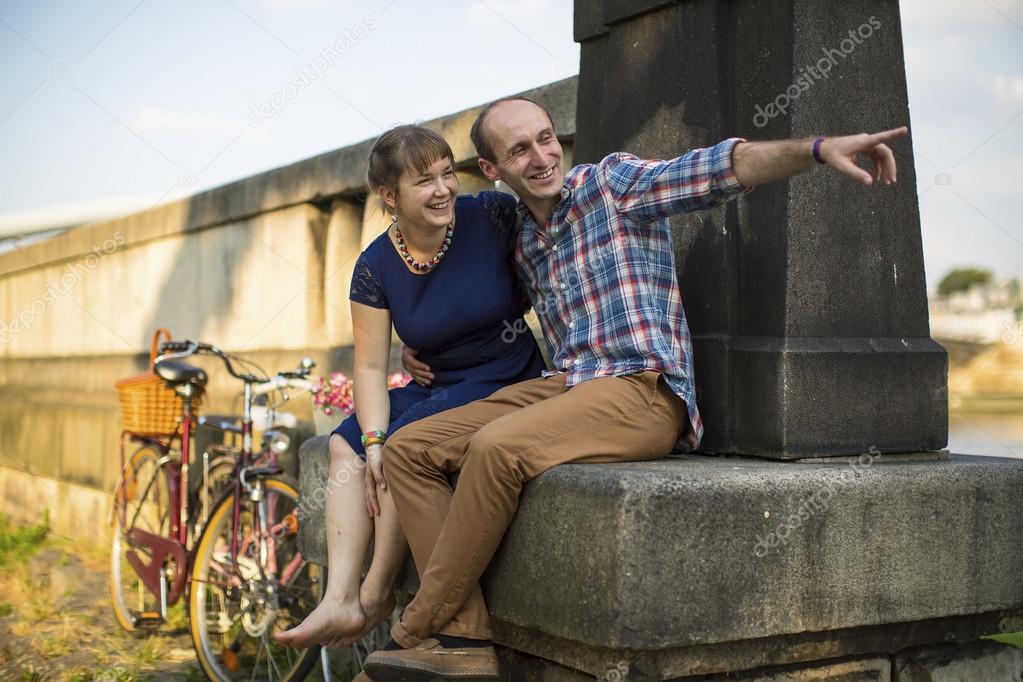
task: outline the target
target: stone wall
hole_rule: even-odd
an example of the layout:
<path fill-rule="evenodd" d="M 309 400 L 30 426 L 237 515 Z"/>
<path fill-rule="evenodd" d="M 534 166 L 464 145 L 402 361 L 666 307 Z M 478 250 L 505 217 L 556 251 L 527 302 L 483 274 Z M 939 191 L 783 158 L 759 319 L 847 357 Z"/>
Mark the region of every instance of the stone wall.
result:
<path fill-rule="evenodd" d="M 176 337 L 204 340 L 247 357 L 271 372 L 294 367 L 304 354 L 316 358 L 319 372 L 350 371 L 352 334 L 347 297 L 352 268 L 361 248 L 385 228 L 384 214 L 364 196 L 365 161 L 372 139 L 130 215 L 84 226 L 0 256 L 0 513 L 31 520 L 47 507 L 63 532 L 80 535 L 81 514 L 95 516 L 102 503 L 91 503 L 74 515 L 64 499 L 93 500 L 95 493 L 111 490 L 117 474 L 120 423 L 113 381 L 145 370 L 150 335 L 157 326 L 169 327 Z M 479 172 L 467 132 L 479 109 L 474 107 L 426 123 L 446 136 L 455 154 L 463 193 L 494 187 Z M 548 105 L 569 156 L 574 133 L 576 84 L 574 77 L 526 93 Z M 201 361 L 212 374 L 206 410 L 237 412 L 239 386 L 214 362 Z M 297 402 L 298 416 L 309 418 L 308 401 Z"/>

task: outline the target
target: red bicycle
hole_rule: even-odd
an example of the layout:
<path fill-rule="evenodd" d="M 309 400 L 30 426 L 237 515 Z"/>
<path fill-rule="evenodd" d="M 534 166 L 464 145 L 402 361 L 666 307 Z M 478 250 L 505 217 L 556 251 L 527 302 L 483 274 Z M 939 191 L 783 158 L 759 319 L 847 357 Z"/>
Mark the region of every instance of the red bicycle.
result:
<path fill-rule="evenodd" d="M 271 634 L 301 621 L 321 599 L 325 573 L 318 565 L 305 562 L 297 548 L 298 494 L 296 483 L 284 474 L 277 457 L 289 448 L 287 435 L 272 428 L 264 430 L 260 451 L 253 451 L 253 407 L 257 396 L 275 394 L 287 402 L 289 390 L 308 391 L 312 387 L 307 377 L 315 363 L 306 359 L 298 369 L 269 378 L 234 368 L 244 362 L 209 344 L 183 341 L 163 343 L 153 370 L 184 399 L 180 433 L 170 440 L 127 434 L 122 437 L 122 475 L 115 492 L 111 569 L 111 591 L 117 621 L 128 630 L 159 627 L 167 618 L 167 609 L 185 595 L 192 637 L 201 666 L 210 679 L 302 680 L 319 659 L 319 647 L 299 652 L 276 644 Z M 198 490 L 189 492 L 187 483 L 194 418 L 193 402 L 208 381 L 204 370 L 178 360 L 198 353 L 219 357 L 230 375 L 243 382 L 243 414 L 236 424 L 226 420 L 213 425 L 237 436 L 241 447 L 219 446 L 203 452 L 203 475 Z M 130 457 L 123 458 L 126 441 L 138 446 Z"/>

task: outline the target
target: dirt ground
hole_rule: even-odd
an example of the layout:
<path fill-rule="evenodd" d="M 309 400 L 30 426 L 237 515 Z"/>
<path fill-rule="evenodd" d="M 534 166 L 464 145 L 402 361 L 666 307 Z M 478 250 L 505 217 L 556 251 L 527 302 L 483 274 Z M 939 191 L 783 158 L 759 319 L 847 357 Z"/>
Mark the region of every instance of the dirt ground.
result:
<path fill-rule="evenodd" d="M 49 540 L 26 562 L 9 561 L 0 572 L 0 679 L 29 682 L 39 680 L 63 680 L 79 682 L 89 680 L 205 680 L 197 662 L 182 611 L 158 632 L 140 636 L 125 632 L 118 626 L 111 610 L 107 579 L 107 559 L 97 551 L 79 552 L 68 542 Z"/>
<path fill-rule="evenodd" d="M 116 622 L 110 602 L 108 579 L 109 553 L 98 548 L 77 546 L 66 540 L 50 536 L 39 542 L 19 545 L 16 551 L 0 551 L 0 680 L 85 682 L 90 680 L 116 682 L 190 680 L 206 680 L 195 657 L 183 602 L 171 607 L 168 622 L 155 632 L 143 634 L 125 633 Z M 332 679 L 336 682 L 348 682 L 360 668 L 351 649 L 330 653 Z M 11 529 L 5 522 L 0 524 L 0 550 L 10 546 Z M 315 682 L 325 679 L 317 666 L 306 679 Z M 364 641 L 357 655 L 366 655 L 365 645 L 376 648 L 378 641 Z M 386 641 L 386 630 L 373 635 Z"/>

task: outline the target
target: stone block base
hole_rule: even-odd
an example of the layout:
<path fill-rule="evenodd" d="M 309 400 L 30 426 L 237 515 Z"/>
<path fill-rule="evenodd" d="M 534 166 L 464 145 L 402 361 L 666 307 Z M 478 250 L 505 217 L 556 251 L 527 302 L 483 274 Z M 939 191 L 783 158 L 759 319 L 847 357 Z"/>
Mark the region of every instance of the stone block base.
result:
<path fill-rule="evenodd" d="M 1023 651 L 1015 647 L 991 641 L 978 641 L 973 643 L 911 648 L 890 656 L 885 651 L 872 656 L 828 660 L 736 672 L 675 678 L 677 682 L 829 682 L 1019 682 L 1023 677 Z M 594 677 L 552 662 L 502 647 L 499 652 L 503 681 L 508 682 L 584 682 Z M 595 677 L 599 682 L 649 679 L 631 669 L 627 662 L 621 661 Z"/>
<path fill-rule="evenodd" d="M 1023 651 L 1015 647 L 992 641 L 987 641 L 959 646 L 950 645 L 925 647 L 903 651 L 893 657 L 892 682 L 1020 682 L 1023 678 Z"/>
<path fill-rule="evenodd" d="M 1023 460 L 940 454 L 890 455 L 873 450 L 858 458 L 787 462 L 735 457 L 681 456 L 635 464 L 578 464 L 556 467 L 526 485 L 516 518 L 482 581 L 498 645 L 598 678 L 625 664 L 631 679 L 668 680 L 828 662 L 830 666 L 918 647 L 977 641 L 983 635 L 1008 630 L 1023 607 L 1023 585 L 1017 578 L 1023 567 L 1023 507 Z M 314 561 L 325 561 L 324 502 L 338 488 L 329 484 L 326 438 L 308 440 L 300 454 L 304 513 L 300 541 L 303 554 Z"/>

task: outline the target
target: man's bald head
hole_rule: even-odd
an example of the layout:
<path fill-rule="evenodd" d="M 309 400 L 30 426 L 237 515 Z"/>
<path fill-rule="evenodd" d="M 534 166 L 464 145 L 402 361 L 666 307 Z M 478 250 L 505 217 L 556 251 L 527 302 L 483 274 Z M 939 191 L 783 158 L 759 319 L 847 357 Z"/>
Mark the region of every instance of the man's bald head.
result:
<path fill-rule="evenodd" d="M 470 137 L 479 157 L 491 162 L 497 162 L 492 142 L 486 129 L 486 120 L 494 108 L 506 102 L 528 102 L 543 111 L 551 125 L 551 129 L 554 129 L 553 120 L 548 110 L 537 102 L 529 98 L 521 96 L 509 96 L 494 101 L 486 105 L 480 112 L 473 124 L 470 131 Z"/>

